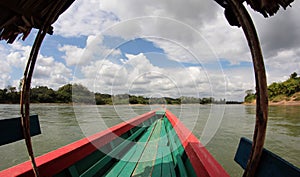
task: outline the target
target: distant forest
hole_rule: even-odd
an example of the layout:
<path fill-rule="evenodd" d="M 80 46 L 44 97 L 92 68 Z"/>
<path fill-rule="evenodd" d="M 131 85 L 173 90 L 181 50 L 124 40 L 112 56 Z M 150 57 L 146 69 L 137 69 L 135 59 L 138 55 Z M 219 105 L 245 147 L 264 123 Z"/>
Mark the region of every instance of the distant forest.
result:
<path fill-rule="evenodd" d="M 179 98 L 172 98 L 168 97 L 156 98 L 149 98 L 141 96 L 138 96 L 127 94 L 112 95 L 108 94 L 94 93 L 88 90 L 87 88 L 80 84 L 67 84 L 59 88 L 57 91 L 56 91 L 46 86 L 39 86 L 31 89 L 31 103 L 76 103 L 95 104 L 99 105 L 134 104 L 212 104 L 210 103 L 219 104 L 240 104 L 240 102 L 231 101 L 227 102 L 223 99 L 217 100 L 211 97 L 207 98 L 199 98 L 189 97 L 183 96 Z M 9 86 L 4 89 L 0 89 L 0 103 L 10 103 L 15 104 L 19 103 L 20 93 L 15 87 Z"/>
<path fill-rule="evenodd" d="M 290 78 L 283 82 L 275 82 L 268 86 L 268 91 L 269 101 L 275 102 L 284 101 L 300 101 L 300 78 L 296 72 L 295 72 L 290 75 Z M 244 102 L 249 103 L 253 102 L 254 99 L 255 101 L 256 95 L 253 90 L 247 90 L 246 93 L 246 95 L 244 99 Z"/>

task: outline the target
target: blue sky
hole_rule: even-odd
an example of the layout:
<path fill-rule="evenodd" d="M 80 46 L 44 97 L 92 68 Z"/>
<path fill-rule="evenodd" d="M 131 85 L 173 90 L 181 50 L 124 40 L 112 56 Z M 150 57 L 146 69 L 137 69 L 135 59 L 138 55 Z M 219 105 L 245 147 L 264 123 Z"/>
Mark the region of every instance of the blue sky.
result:
<path fill-rule="evenodd" d="M 33 86 L 45 85 L 55 89 L 67 83 L 81 83 L 93 91 L 112 94 L 127 93 L 149 96 L 169 96 L 173 97 L 190 96 L 225 98 L 229 100 L 242 100 L 246 90 L 255 88 L 252 62 L 247 43 L 241 29 L 229 26 L 223 15 L 223 9 L 213 1 L 197 2 L 190 0 L 184 1 L 174 0 L 171 6 L 165 1 L 153 1 L 141 2 L 137 0 L 121 1 L 104 0 L 96 1 L 76 1 L 57 21 L 54 25 L 54 35 L 48 35 L 44 41 L 35 71 L 35 76 L 32 83 Z M 249 9 L 256 25 L 260 37 L 267 70 L 268 83 L 286 80 L 292 72 L 300 73 L 300 49 L 299 45 L 300 41 L 298 19 L 299 15 L 299 2 L 295 2 L 285 11 L 281 9 L 278 15 L 266 20 L 260 15 Z M 18 87 L 29 52 L 37 30 L 33 30 L 26 41 L 18 41 L 10 46 L 3 41 L 0 42 L 0 55 L 3 63 L 0 67 L 0 87 L 4 88 L 10 85 Z M 285 33 L 288 28 L 290 33 Z M 275 40 L 280 36 L 280 41 Z"/>

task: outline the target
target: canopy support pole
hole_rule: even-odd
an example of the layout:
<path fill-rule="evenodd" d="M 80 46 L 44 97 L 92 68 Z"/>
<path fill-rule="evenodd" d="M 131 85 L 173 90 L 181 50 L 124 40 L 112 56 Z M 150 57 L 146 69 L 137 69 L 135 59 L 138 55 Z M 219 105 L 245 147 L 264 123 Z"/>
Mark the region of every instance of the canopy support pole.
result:
<path fill-rule="evenodd" d="M 46 34 L 46 30 L 39 30 L 38 34 L 37 35 L 28 60 L 25 71 L 24 72 L 24 79 L 23 77 L 21 96 L 20 103 L 21 121 L 26 145 L 29 156 L 32 163 L 34 173 L 36 177 L 40 176 L 39 175 L 38 169 L 36 164 L 32 146 L 30 132 L 30 126 L 29 122 L 30 122 L 29 118 L 30 114 L 30 93 L 31 81 L 35 65 L 40 48 L 44 38 Z"/>
<path fill-rule="evenodd" d="M 259 39 L 254 25 L 252 19 L 240 0 L 228 0 L 228 4 L 232 9 L 240 24 L 241 25 L 248 42 L 248 45 L 250 49 L 252 57 L 254 68 L 256 87 L 256 120 L 253 138 L 252 150 L 248 161 L 247 166 L 244 172 L 243 177 L 251 177 L 255 176 L 260 160 L 264 144 L 266 133 L 267 122 L 268 116 L 268 104 L 267 85 L 265 68 L 263 58 L 262 51 L 260 45 Z"/>
<path fill-rule="evenodd" d="M 43 26 L 39 30 L 34 43 L 32 47 L 30 55 L 24 72 L 24 76 L 22 84 L 22 89 L 20 97 L 20 104 L 21 120 L 24 138 L 25 138 L 26 145 L 29 156 L 32 163 L 34 175 L 37 177 L 41 176 L 39 174 L 33 151 L 30 133 L 30 119 L 29 121 L 30 115 L 30 95 L 31 81 L 37 58 L 41 45 L 47 33 L 47 32 L 51 26 L 51 23 L 57 18 L 59 13 L 64 6 L 66 4 L 67 0 L 61 0 L 63 1 L 58 1 L 55 3 L 53 3 L 53 7 L 52 7 L 50 12 L 48 13 L 50 14 L 44 22 Z"/>

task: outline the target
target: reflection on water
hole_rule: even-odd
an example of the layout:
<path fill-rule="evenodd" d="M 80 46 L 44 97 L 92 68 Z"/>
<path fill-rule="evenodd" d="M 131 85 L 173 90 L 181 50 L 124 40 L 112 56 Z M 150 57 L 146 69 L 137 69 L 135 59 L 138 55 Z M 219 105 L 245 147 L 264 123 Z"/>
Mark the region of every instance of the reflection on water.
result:
<path fill-rule="evenodd" d="M 90 135 L 141 114 L 161 106 L 130 106 L 126 105 L 114 106 L 95 106 L 79 105 L 75 106 L 69 105 L 35 104 L 32 107 L 32 113 L 39 115 L 42 132 L 43 134 L 33 137 L 33 143 L 35 154 L 40 155 Z M 206 144 L 207 148 L 222 165 L 231 176 L 241 176 L 242 170 L 233 160 L 239 140 L 242 136 L 252 139 L 255 120 L 255 106 L 235 105 L 218 106 L 206 105 L 167 105 L 169 109 L 182 120 L 181 121 L 201 140 L 206 136 L 214 135 L 212 139 Z M 266 148 L 277 154 L 297 166 L 300 166 L 300 148 L 299 144 L 300 126 L 299 116 L 300 110 L 300 106 L 270 106 L 266 144 Z M 0 169 L 4 169 L 11 166 L 22 162 L 28 159 L 24 142 L 19 141 L 14 143 L 0 147 L 0 151 L 2 156 L 0 160 Z M 0 105 L 0 118 L 7 118 L 18 117 L 19 109 L 19 105 Z M 211 130 L 218 127 L 217 131 Z"/>

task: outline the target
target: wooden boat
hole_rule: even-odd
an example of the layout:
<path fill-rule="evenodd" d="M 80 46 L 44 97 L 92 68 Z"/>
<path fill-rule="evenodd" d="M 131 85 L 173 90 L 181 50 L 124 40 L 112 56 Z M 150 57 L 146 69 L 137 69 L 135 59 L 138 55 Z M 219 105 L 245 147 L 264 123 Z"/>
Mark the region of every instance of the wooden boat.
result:
<path fill-rule="evenodd" d="M 37 158 L 36 162 L 32 151 L 29 113 L 30 109 L 30 89 L 33 72 L 42 41 L 47 33 L 52 34 L 53 29 L 52 25 L 65 10 L 72 4 L 74 0 L 50 1 L 24 1 L 11 0 L 0 4 L 1 11 L 0 30 L 0 40 L 4 39 L 9 43 L 13 43 L 19 34 L 23 35 L 22 39 L 26 38 L 33 27 L 39 29 L 28 60 L 24 74 L 22 90 L 20 101 L 21 107 L 22 123 L 21 127 L 33 168 L 29 162 L 24 163 L 0 172 L 0 176 L 38 176 L 37 165 L 40 171 L 40 176 L 89 176 L 108 175 L 114 170 L 118 171 L 121 177 L 129 172 L 135 176 L 147 176 L 151 175 L 164 176 L 229 176 L 224 170 L 208 152 L 191 132 L 168 110 L 163 113 L 151 112 L 135 118 L 128 122 L 120 124 L 90 137 L 81 140 Z M 253 146 L 242 139 L 236 160 L 245 169 L 244 176 L 261 176 L 258 174 L 266 174 L 273 177 L 282 175 L 279 173 L 259 173 L 262 171 L 261 164 L 270 162 L 287 164 L 282 166 L 269 166 L 265 168 L 277 170 L 284 166 L 289 170 L 283 172 L 284 176 L 291 176 L 290 170 L 296 177 L 300 176 L 300 170 L 268 152 L 263 149 L 268 117 L 268 103 L 266 75 L 263 57 L 258 36 L 251 18 L 240 0 L 214 0 L 225 9 L 225 16 L 230 25 L 241 27 L 247 39 L 253 62 L 256 86 L 256 121 L 253 138 Z M 278 11 L 280 6 L 286 9 L 294 0 L 283 0 L 283 4 L 273 0 L 263 4 L 259 1 L 246 0 L 251 7 L 266 17 L 274 15 Z M 156 157 L 149 161 L 139 161 L 145 156 Z M 11 139 L 2 143 L 6 143 L 21 138 L 16 136 Z M 134 161 L 128 161 L 130 154 L 138 160 Z M 135 166 L 132 171 L 128 170 L 127 165 Z M 264 161 L 264 157 L 272 157 L 270 161 Z M 128 140 L 119 142 L 118 137 Z M 110 153 L 102 153 L 106 149 Z M 166 136 L 165 141 L 160 139 Z"/>
<path fill-rule="evenodd" d="M 165 176 L 214 176 L 216 177 L 229 176 L 219 163 L 213 157 L 199 141 L 180 121 L 177 117 L 168 110 L 161 111 L 152 111 L 136 117 L 126 122 L 121 123 L 108 129 L 58 149 L 36 158 L 37 166 L 41 176 L 55 176 L 59 177 L 72 176 L 88 177 L 93 176 Z M 0 172 L 0 177 L 17 176 L 32 176 L 34 175 L 31 163 L 32 162 L 28 161 Z"/>

